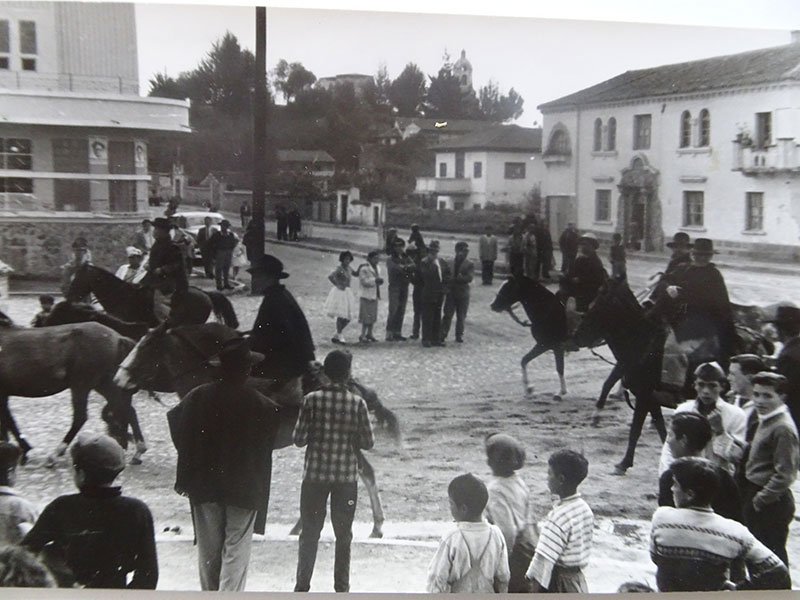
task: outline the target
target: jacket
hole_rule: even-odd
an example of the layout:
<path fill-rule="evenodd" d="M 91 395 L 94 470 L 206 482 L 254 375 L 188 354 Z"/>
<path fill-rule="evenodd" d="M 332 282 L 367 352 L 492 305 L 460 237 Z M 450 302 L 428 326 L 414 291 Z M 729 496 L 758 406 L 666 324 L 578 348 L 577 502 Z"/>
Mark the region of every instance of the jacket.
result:
<path fill-rule="evenodd" d="M 429 256 L 421 261 L 420 268 L 420 278 L 422 286 L 422 294 L 421 298 L 423 302 L 436 302 L 445 294 L 448 279 L 450 275 L 447 262 L 440 258 L 434 259 Z M 437 269 L 437 261 L 440 269 Z"/>
<path fill-rule="evenodd" d="M 448 293 L 452 293 L 454 297 L 468 297 L 470 292 L 469 284 L 473 280 L 474 272 L 474 263 L 466 257 L 460 264 L 457 270 L 455 266 L 455 258 L 447 262 L 447 267 L 452 276 L 447 283 L 447 289 Z"/>
<path fill-rule="evenodd" d="M 594 300 L 600 287 L 604 284 L 607 278 L 607 274 L 598 255 L 595 252 L 587 256 L 580 255 L 576 258 L 575 262 L 569 274 L 571 287 L 576 299 L 576 307 L 579 312 L 584 312 L 588 309 L 588 305 Z"/>
<path fill-rule="evenodd" d="M 378 267 L 372 267 L 370 263 L 365 263 L 358 267 L 359 285 L 360 283 L 359 297 L 364 299 L 375 300 L 380 299 L 380 285 L 378 281 L 380 274 Z"/>
<path fill-rule="evenodd" d="M 147 269 L 148 274 L 142 282 L 151 285 L 157 285 L 169 280 L 173 282 L 177 291 L 188 291 L 188 280 L 183 253 L 178 245 L 168 240 L 157 240 L 151 248 Z M 163 272 L 156 276 L 155 271 L 160 268 Z"/>
<path fill-rule="evenodd" d="M 205 253 L 209 242 L 213 237 L 213 235 L 219 230 L 211 225 L 210 227 L 210 232 L 211 233 L 207 234 L 205 226 L 198 231 L 197 238 L 197 242 L 199 249 L 200 247 L 201 252 Z"/>
<path fill-rule="evenodd" d="M 479 240 L 479 259 L 482 261 L 496 261 L 498 256 L 498 242 L 495 236 L 482 235 Z"/>
<path fill-rule="evenodd" d="M 404 253 L 397 255 L 391 255 L 387 260 L 386 264 L 388 283 L 389 288 L 396 288 L 407 287 L 415 275 L 415 267 L 413 261 Z"/>

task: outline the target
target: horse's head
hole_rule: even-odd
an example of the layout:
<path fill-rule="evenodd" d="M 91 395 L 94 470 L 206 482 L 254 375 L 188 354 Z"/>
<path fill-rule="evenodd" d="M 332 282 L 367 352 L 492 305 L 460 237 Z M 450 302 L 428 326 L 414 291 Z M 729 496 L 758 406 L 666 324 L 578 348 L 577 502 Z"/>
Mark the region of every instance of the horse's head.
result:
<path fill-rule="evenodd" d="M 93 291 L 92 287 L 93 271 L 94 267 L 88 263 L 84 263 L 75 270 L 74 275 L 66 295 L 66 300 L 72 303 L 81 302 L 81 299 L 85 298 Z"/>
<path fill-rule="evenodd" d="M 496 312 L 502 312 L 508 310 L 522 299 L 521 286 L 518 276 L 511 276 L 503 283 L 498 291 L 496 297 L 489 307 Z"/>
<path fill-rule="evenodd" d="M 50 326 L 86 322 L 96 320 L 97 311 L 88 305 L 80 303 L 73 303 L 67 300 L 55 304 L 49 314 L 45 322 L 45 326 Z"/>
<path fill-rule="evenodd" d="M 596 296 L 583 316 L 574 336 L 576 343 L 581 346 L 588 346 L 600 339 L 607 337 L 608 333 L 624 328 L 626 323 L 630 323 L 633 316 L 640 316 L 643 312 L 634 295 L 624 281 L 609 279 L 598 291 Z"/>
<path fill-rule="evenodd" d="M 164 349 L 167 333 L 167 324 L 164 323 L 149 331 L 136 345 L 119 366 L 113 381 L 122 388 L 127 390 L 140 389 L 154 389 L 160 373 L 160 360 L 164 355 Z"/>

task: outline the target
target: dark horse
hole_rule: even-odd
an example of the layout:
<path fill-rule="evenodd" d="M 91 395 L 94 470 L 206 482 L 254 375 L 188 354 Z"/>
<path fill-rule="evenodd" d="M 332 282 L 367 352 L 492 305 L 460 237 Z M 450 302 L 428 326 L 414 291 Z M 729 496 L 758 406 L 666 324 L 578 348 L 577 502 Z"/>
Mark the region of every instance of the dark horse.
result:
<path fill-rule="evenodd" d="M 64 439 L 47 459 L 47 465 L 53 465 L 57 456 L 61 456 L 88 418 L 88 394 L 92 390 L 99 392 L 113 409 L 103 413 L 111 434 L 125 447 L 128 441 L 123 434 L 130 423 L 137 422 L 131 403 L 131 394 L 114 383 L 113 379 L 119 365 L 135 345 L 133 341 L 98 323 L 84 323 L 32 329 L 14 326 L 3 314 L 0 329 L 0 434 L 5 440 L 11 432 L 21 448 L 24 460 L 32 447 L 21 433 L 9 408 L 9 396 L 32 397 L 48 397 L 70 388 L 73 411 L 72 424 Z"/>
<path fill-rule="evenodd" d="M 64 301 L 56 303 L 44 322 L 45 327 L 51 326 L 94 321 L 102 324 L 114 330 L 119 334 L 137 341 L 150 330 L 146 322 L 126 322 L 106 312 L 100 311 L 87 304 Z"/>
<path fill-rule="evenodd" d="M 511 276 L 500 288 L 495 299 L 491 305 L 491 309 L 496 312 L 507 311 L 514 320 L 524 326 L 529 327 L 535 342 L 534 346 L 521 360 L 523 383 L 526 394 L 530 395 L 534 389 L 529 383 L 527 372 L 527 364 L 538 356 L 552 349 L 555 357 L 556 367 L 560 382 L 560 393 L 553 397 L 557 400 L 567 393 L 566 384 L 564 377 L 564 344 L 568 338 L 565 308 L 556 296 L 540 283 L 524 276 Z M 528 319 L 527 324 L 520 321 L 513 312 L 513 306 L 517 303 L 521 303 Z"/>
<path fill-rule="evenodd" d="M 123 281 L 111 273 L 93 265 L 85 264 L 77 270 L 67 294 L 67 300 L 73 302 L 90 294 L 94 294 L 106 311 L 119 319 L 129 322 L 143 322 L 153 326 L 158 324 L 153 308 L 152 291 Z M 232 328 L 237 328 L 239 323 L 232 305 L 226 296 L 218 292 L 207 292 L 191 286 L 183 301 L 181 324 L 204 324 L 213 310 L 216 317 Z"/>
<path fill-rule="evenodd" d="M 216 380 L 218 370 L 208 361 L 215 357 L 224 342 L 241 334 L 221 324 L 209 323 L 203 325 L 187 326 L 170 329 L 163 325 L 153 330 L 143 338 L 120 366 L 115 381 L 123 387 L 135 386 L 167 392 L 176 392 L 181 399 L 195 387 Z M 274 450 L 293 445 L 292 435 L 302 400 L 302 394 L 319 387 L 321 380 L 320 370 L 316 369 L 305 378 L 303 391 L 298 390 L 297 397 L 284 398 L 279 411 L 280 425 L 274 446 Z M 370 411 L 374 413 L 379 425 L 383 425 L 395 439 L 399 441 L 399 424 L 394 414 L 381 404 L 376 394 L 356 381 L 350 381 L 350 389 L 364 398 Z M 383 512 L 373 468 L 359 450 L 359 473 L 367 488 L 373 512 L 374 526 L 370 537 L 382 537 Z M 250 384 L 261 392 L 275 400 L 268 379 L 250 378 Z M 299 529 L 299 522 L 292 531 L 296 533 Z"/>

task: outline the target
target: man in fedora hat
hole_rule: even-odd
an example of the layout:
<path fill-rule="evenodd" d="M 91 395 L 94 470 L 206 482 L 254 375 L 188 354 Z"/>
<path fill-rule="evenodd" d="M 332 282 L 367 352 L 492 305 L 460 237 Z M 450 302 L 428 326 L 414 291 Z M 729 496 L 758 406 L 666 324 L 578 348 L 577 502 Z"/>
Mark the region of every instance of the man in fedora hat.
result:
<path fill-rule="evenodd" d="M 82 236 L 76 237 L 71 246 L 73 255 L 70 260 L 61 267 L 62 273 L 61 288 L 62 294 L 66 297 L 75 274 L 80 267 L 87 264 L 92 264 L 92 258 L 90 249 L 86 238 Z M 91 296 L 81 299 L 81 302 L 87 303 L 91 303 Z"/>
<path fill-rule="evenodd" d="M 147 273 L 142 283 L 154 289 L 153 309 L 156 319 L 163 322 L 176 312 L 176 308 L 182 301 L 188 290 L 188 281 L 183 254 L 180 247 L 172 241 L 170 234 L 172 226 L 168 219 L 160 217 L 153 220 L 154 235 L 155 241 L 151 249 L 147 269 Z"/>
<path fill-rule="evenodd" d="M 288 278 L 289 274 L 284 271 L 283 263 L 275 256 L 266 254 L 259 258 L 247 272 L 258 273 L 265 279 L 264 297 L 252 328 L 251 343 L 253 350 L 264 355 L 264 360 L 253 368 L 253 376 L 271 379 L 274 392 L 270 395 L 280 403 L 282 399 L 296 402 L 302 393 L 301 377 L 309 370 L 309 366 L 315 359 L 315 347 L 308 323 L 302 310 L 291 293 L 281 284 L 281 280 Z"/>
<path fill-rule="evenodd" d="M 440 245 L 438 240 L 432 240 L 427 249 L 427 255 L 420 263 L 420 275 L 422 286 L 421 300 L 422 304 L 422 347 L 441 346 L 445 345 L 441 338 L 441 327 L 442 311 L 446 287 L 450 277 L 449 269 L 447 263 L 439 258 Z"/>
<path fill-rule="evenodd" d="M 236 337 L 224 343 L 218 357 L 220 380 L 195 387 L 168 415 L 171 435 L 178 453 L 175 491 L 189 497 L 198 549 L 198 561 L 201 589 L 205 591 L 244 591 L 253 532 L 264 533 L 263 525 L 256 530 L 258 512 L 265 515 L 269 497 L 271 470 L 271 454 L 279 421 L 277 405 L 246 383 L 253 365 L 263 360 L 263 355 L 251 352 L 246 338 Z"/>
<path fill-rule="evenodd" d="M 571 291 L 575 298 L 577 312 L 586 312 L 589 306 L 596 296 L 599 289 L 606 282 L 608 275 L 597 252 L 600 243 L 594 233 L 588 232 L 579 237 L 579 252 L 568 275 L 568 280 Z"/>
<path fill-rule="evenodd" d="M 780 340 L 784 345 L 777 359 L 776 371 L 786 377 L 785 394 L 785 401 L 795 424 L 800 430 L 800 308 L 792 306 L 778 306 L 775 318 L 769 321 L 776 326 Z"/>
<path fill-rule="evenodd" d="M 691 252 L 692 246 L 689 235 L 684 232 L 676 232 L 673 236 L 673 240 L 665 245 L 673 251 L 669 262 L 665 270 L 664 275 L 668 275 L 681 267 L 691 263 Z"/>

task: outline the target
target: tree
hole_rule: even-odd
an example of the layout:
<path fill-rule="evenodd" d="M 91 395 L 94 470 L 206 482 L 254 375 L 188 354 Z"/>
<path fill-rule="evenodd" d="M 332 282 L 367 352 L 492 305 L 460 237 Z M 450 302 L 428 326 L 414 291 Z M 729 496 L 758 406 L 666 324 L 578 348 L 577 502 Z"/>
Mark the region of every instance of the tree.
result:
<path fill-rule="evenodd" d="M 287 103 L 293 100 L 300 93 L 308 88 L 316 82 L 317 78 L 312 72 L 308 70 L 299 62 L 288 63 L 285 59 L 281 59 L 276 66 L 272 73 L 273 77 L 273 83 L 277 91 L 282 93 Z"/>
<path fill-rule="evenodd" d="M 242 50 L 236 37 L 227 31 L 222 39 L 214 43 L 212 49 L 190 77 L 192 86 L 193 100 L 212 105 L 228 115 L 238 115 L 251 112 L 252 95 L 255 83 L 255 57 L 249 50 Z"/>
<path fill-rule="evenodd" d="M 490 80 L 488 84 L 480 89 L 479 96 L 480 111 L 485 119 L 494 122 L 504 122 L 518 118 L 522 113 L 524 100 L 512 87 L 507 95 L 501 95 L 497 83 Z"/>
<path fill-rule="evenodd" d="M 148 95 L 154 97 L 159 97 L 177 99 L 184 99 L 190 96 L 184 86 L 177 80 L 166 75 L 166 73 L 157 73 L 153 78 L 149 80 L 150 89 Z"/>
<path fill-rule="evenodd" d="M 390 85 L 388 95 L 392 105 L 397 109 L 397 114 L 402 117 L 418 116 L 426 94 L 426 77 L 416 64 L 408 63 L 401 73 Z"/>
<path fill-rule="evenodd" d="M 389 105 L 391 103 L 390 96 L 390 90 L 392 83 L 391 79 L 389 78 L 387 68 L 385 63 L 381 63 L 375 77 L 375 95 L 377 103 L 385 105 Z"/>
<path fill-rule="evenodd" d="M 425 116 L 440 118 L 477 118 L 481 116 L 479 103 L 472 89 L 462 90 L 459 80 L 446 64 L 439 72 L 436 77 L 430 77 L 430 84 L 425 103 Z"/>

